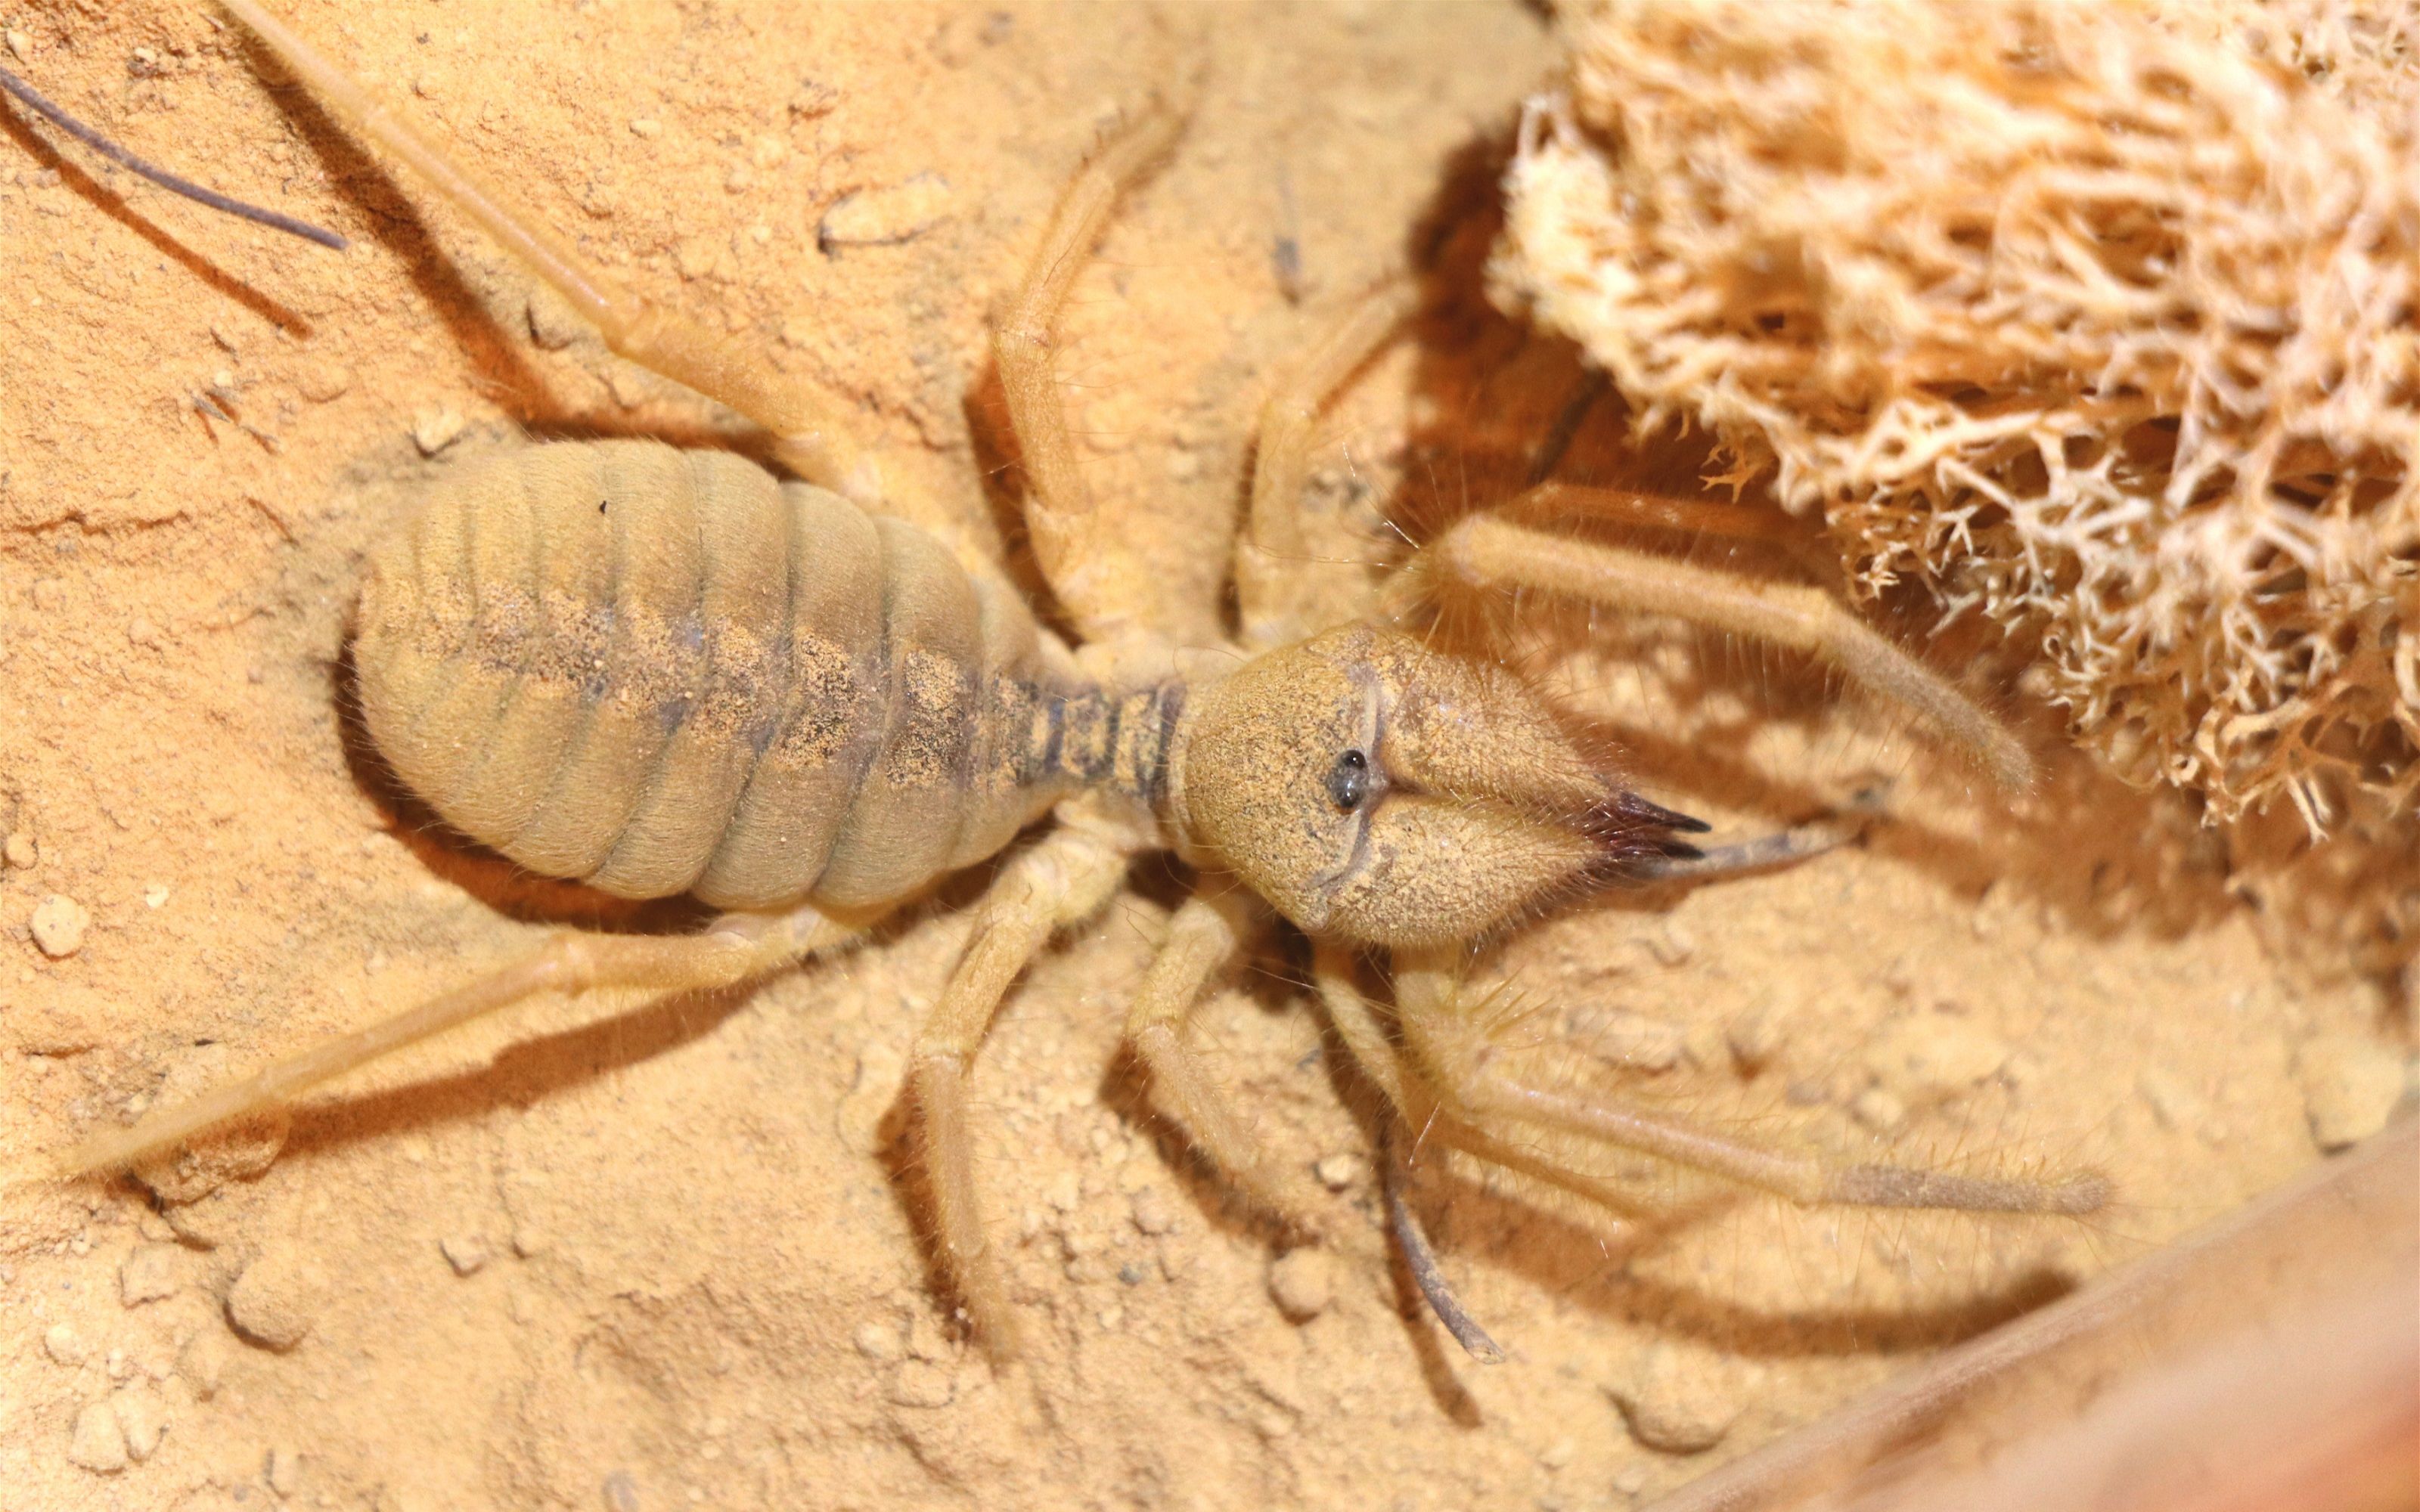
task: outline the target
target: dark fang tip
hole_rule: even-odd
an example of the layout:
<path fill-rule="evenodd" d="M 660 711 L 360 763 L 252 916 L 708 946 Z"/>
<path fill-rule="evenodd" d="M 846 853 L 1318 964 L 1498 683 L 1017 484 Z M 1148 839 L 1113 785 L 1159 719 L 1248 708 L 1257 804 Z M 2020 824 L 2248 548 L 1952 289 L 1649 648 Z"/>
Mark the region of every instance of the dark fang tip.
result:
<path fill-rule="evenodd" d="M 1608 817 L 1625 827 L 1655 827 L 1682 833 L 1705 833 L 1712 829 L 1711 824 L 1656 804 L 1635 793 L 1625 791 L 1617 795 L 1605 808 Z"/>

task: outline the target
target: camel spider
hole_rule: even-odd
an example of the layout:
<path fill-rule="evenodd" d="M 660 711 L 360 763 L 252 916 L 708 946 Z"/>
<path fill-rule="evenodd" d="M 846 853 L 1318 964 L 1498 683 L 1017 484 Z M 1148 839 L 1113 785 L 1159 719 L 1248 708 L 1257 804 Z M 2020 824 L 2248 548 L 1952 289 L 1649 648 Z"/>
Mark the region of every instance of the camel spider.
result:
<path fill-rule="evenodd" d="M 1591 1199 L 1602 1192 L 1565 1149 L 1634 1149 L 1799 1202 L 2074 1213 L 2098 1207 L 2107 1187 L 2097 1175 L 2038 1182 L 1820 1162 L 1619 1105 L 1576 1086 L 1527 1081 L 1492 1058 L 1455 987 L 1466 945 L 1544 901 L 1608 880 L 1714 872 L 1807 855 L 1840 838 L 1826 825 L 1700 854 L 1676 838 L 1706 826 L 1629 792 L 1577 748 L 1539 695 L 1505 668 L 1448 656 L 1380 612 L 1383 584 L 1357 564 L 1311 561 L 1297 513 L 1315 419 L 1326 398 L 1389 339 L 1409 308 L 1400 286 L 1363 300 L 1267 402 L 1233 573 L 1240 620 L 1227 644 L 1200 643 L 1210 605 L 1171 606 L 1131 546 L 1099 528 L 1051 371 L 1055 325 L 1079 267 L 1124 192 L 1173 146 L 1184 113 L 1156 104 L 1109 139 L 1068 186 L 995 341 L 1009 416 L 1026 461 L 1032 548 L 1078 643 L 1044 629 L 995 563 L 970 563 L 898 515 L 882 470 L 830 398 L 618 287 L 250 0 L 221 0 L 353 130 L 406 162 L 597 327 L 614 352 L 720 401 L 766 428 L 789 481 L 731 455 L 634 440 L 559 443 L 511 452 L 449 479 L 371 563 L 353 642 L 366 729 L 396 772 L 455 826 L 533 870 L 639 899 L 690 892 L 725 913 L 689 937 L 558 936 L 529 957 L 439 997 L 65 1151 L 60 1174 L 116 1168 L 531 994 L 615 988 L 682 994 L 737 984 L 842 945 L 948 872 L 992 858 L 1046 813 L 1051 827 L 1001 862 L 955 971 L 916 1036 L 908 1076 L 946 1273 L 996 1358 L 1016 1352 L 1015 1322 L 970 1164 L 967 1073 L 1003 993 L 1057 932 L 1100 913 L 1141 854 L 1172 850 L 1205 879 L 1176 913 L 1126 1016 L 1126 1035 L 1165 1109 L 1242 1193 L 1300 1231 L 1317 1231 L 1320 1197 L 1259 1151 L 1184 1032 L 1208 980 L 1240 951 L 1265 903 L 1316 941 L 1316 984 L 1342 1041 L 1403 1118 L 1450 1147 Z M 2010 789 L 2030 779 L 2024 748 L 1966 696 L 1815 590 L 1761 584 L 1478 514 L 1417 550 L 1395 583 L 1522 589 L 1688 620 L 1814 654 L 1969 751 Z M 1354 951 L 1393 953 L 1393 1027 L 1351 984 Z M 1397 1195 L 1394 1224 L 1441 1315 L 1457 1319 Z M 1650 505 L 1606 492 L 1568 500 L 1614 517 Z"/>

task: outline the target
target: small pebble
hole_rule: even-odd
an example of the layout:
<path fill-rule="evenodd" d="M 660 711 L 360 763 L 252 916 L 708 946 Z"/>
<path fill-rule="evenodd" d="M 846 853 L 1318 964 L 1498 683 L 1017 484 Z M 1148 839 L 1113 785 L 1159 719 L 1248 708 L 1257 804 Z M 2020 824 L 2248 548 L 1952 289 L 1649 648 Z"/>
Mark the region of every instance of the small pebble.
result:
<path fill-rule="evenodd" d="M 452 1235 L 440 1240 L 441 1251 L 457 1274 L 467 1277 L 483 1268 L 491 1257 L 489 1245 L 484 1239 L 474 1235 Z"/>
<path fill-rule="evenodd" d="M 116 1412 L 108 1400 L 90 1402 L 79 1411 L 73 1422 L 68 1454 L 70 1462 L 94 1473 L 109 1474 L 123 1471 L 128 1463 L 128 1445 Z"/>
<path fill-rule="evenodd" d="M 449 405 L 430 411 L 425 411 L 415 418 L 411 433 L 414 443 L 424 456 L 434 456 L 457 440 L 462 435 L 467 424 L 463 416 Z"/>
<path fill-rule="evenodd" d="M 852 1341 L 859 1352 L 868 1359 L 886 1363 L 900 1360 L 904 1354 L 904 1347 L 896 1326 L 870 1320 L 860 1325 L 853 1333 Z"/>
<path fill-rule="evenodd" d="M 137 1463 L 148 1459 L 160 1443 L 168 1426 L 166 1408 L 158 1396 L 147 1387 L 135 1386 L 116 1393 L 112 1401 L 129 1456 Z"/>
<path fill-rule="evenodd" d="M 54 959 L 63 959 L 76 953 L 85 942 L 91 917 L 87 910 L 66 895 L 52 894 L 35 908 L 30 920 L 31 933 L 38 947 L 45 955 Z"/>
<path fill-rule="evenodd" d="M 313 403 L 321 404 L 332 402 L 349 391 L 352 383 L 352 374 L 346 366 L 333 363 L 318 363 L 306 367 L 297 379 L 297 387 L 302 397 Z"/>
<path fill-rule="evenodd" d="M 142 896 L 147 908 L 156 910 L 163 906 L 171 895 L 171 889 L 166 884 L 154 882 L 144 886 Z"/>
<path fill-rule="evenodd" d="M 1761 1069 L 1777 1057 L 1786 1041 L 1790 1010 L 1779 1001 L 1766 1000 L 1733 1018 L 1725 1030 L 1726 1042 L 1739 1067 L 1751 1072 Z"/>
<path fill-rule="evenodd" d="M 1138 1230 L 1146 1235 L 1157 1237 L 1170 1233 L 1176 1227 L 1176 1215 L 1173 1206 L 1166 1194 L 1157 1187 L 1146 1186 L 1134 1193 L 1130 1200 L 1133 1222 Z"/>
<path fill-rule="evenodd" d="M 9 52 L 22 62 L 29 60 L 32 44 L 29 35 L 22 30 L 11 28 L 6 32 L 6 42 Z"/>
<path fill-rule="evenodd" d="M 160 641 L 160 632 L 157 626 L 147 618 L 137 617 L 129 623 L 126 633 L 130 643 L 142 647 L 155 647 Z"/>
<path fill-rule="evenodd" d="M 271 1448 L 266 1455 L 263 1467 L 264 1477 L 271 1490 L 281 1498 L 290 1498 L 300 1489 L 302 1482 L 302 1456 L 299 1450 L 287 1445 L 278 1445 Z"/>
<path fill-rule="evenodd" d="M 1269 1295 L 1288 1319 L 1299 1323 L 1309 1321 L 1326 1310 L 1333 1302 L 1335 1282 L 1334 1260 L 1324 1249 L 1304 1246 L 1288 1252 L 1271 1263 L 1267 1284 Z"/>
<path fill-rule="evenodd" d="M 937 174 L 920 174 L 896 185 L 850 193 L 832 204 L 820 220 L 817 231 L 818 246 L 828 254 L 837 248 L 901 245 L 928 231 L 949 214 L 952 195 L 948 182 Z"/>
<path fill-rule="evenodd" d="M 1342 1193 L 1365 1178 L 1368 1164 L 1359 1156 L 1346 1151 L 1322 1157 L 1314 1164 L 1313 1172 L 1322 1184 L 1332 1192 Z"/>
<path fill-rule="evenodd" d="M 1995 1073 L 2010 1057 L 2009 1042 L 1962 1018 L 1932 1010 L 1905 1015 L 1884 1024 L 1866 1047 L 1865 1065 L 1881 1088 L 1909 1105 L 1939 1100 L 1968 1089 Z"/>
<path fill-rule="evenodd" d="M 228 1291 L 225 1302 L 227 1317 L 239 1334 L 250 1341 L 275 1351 L 290 1350 L 309 1334 L 316 1318 L 316 1280 L 290 1249 L 271 1247 L 246 1266 Z"/>
<path fill-rule="evenodd" d="M 561 297 L 547 289 L 534 287 L 525 301 L 525 323 L 535 344 L 544 350 L 556 351 L 571 346 L 587 329 Z"/>
<path fill-rule="evenodd" d="M 628 121 L 628 129 L 632 134 L 645 140 L 654 140 L 661 136 L 662 127 L 659 121 L 649 117 L 639 117 Z"/>
<path fill-rule="evenodd" d="M 2322 1034 L 2304 1041 L 2296 1051 L 2293 1072 L 2304 1092 L 2306 1115 L 2313 1140 L 2321 1150 L 2331 1152 L 2350 1147 L 2381 1129 L 2404 1089 L 2405 1069 L 2401 1056 L 2379 1041 L 2363 1036 Z"/>
<path fill-rule="evenodd" d="M 1643 1446 L 1666 1454 L 1693 1455 L 1707 1451 L 1721 1442 L 1742 1409 L 1738 1398 L 1703 1361 L 1687 1359 L 1665 1346 L 1652 1347 L 1627 1381 L 1606 1388 L 1624 1416 L 1634 1439 Z"/>
<path fill-rule="evenodd" d="M 8 866 L 20 870 L 31 870 L 39 863 L 39 848 L 32 833 L 18 831 L 8 835 L 0 852 Z"/>
<path fill-rule="evenodd" d="M 204 1329 L 195 1333 L 179 1352 L 177 1364 L 178 1373 L 191 1389 L 196 1399 L 207 1400 L 215 1396 L 220 1387 L 232 1350 L 225 1335 L 215 1329 Z"/>
<path fill-rule="evenodd" d="M 134 1248 L 120 1268 L 121 1301 L 131 1307 L 174 1295 L 179 1285 L 177 1269 L 179 1247 L 170 1243 L 144 1243 Z"/>
<path fill-rule="evenodd" d="M 54 1362 L 63 1365 L 73 1366 L 83 1364 L 90 1355 L 90 1348 L 70 1325 L 63 1322 L 52 1325 L 44 1334 L 44 1350 Z"/>
<path fill-rule="evenodd" d="M 946 1406 L 954 1398 L 954 1380 L 950 1372 L 938 1365 L 916 1360 L 903 1362 L 894 1374 L 886 1393 L 888 1399 L 897 1405 L 915 1408 L 935 1409 Z"/>

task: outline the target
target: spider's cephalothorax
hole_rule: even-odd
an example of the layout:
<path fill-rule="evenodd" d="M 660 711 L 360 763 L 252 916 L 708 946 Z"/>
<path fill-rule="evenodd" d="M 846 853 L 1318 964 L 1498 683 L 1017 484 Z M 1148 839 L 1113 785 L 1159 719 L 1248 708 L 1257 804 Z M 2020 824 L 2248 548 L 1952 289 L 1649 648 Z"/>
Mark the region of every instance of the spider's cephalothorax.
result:
<path fill-rule="evenodd" d="M 918 1033 L 908 1072 L 944 1267 L 995 1351 L 1014 1349 L 1013 1314 L 971 1168 L 966 1074 L 1003 992 L 1056 931 L 1101 911 L 1139 854 L 1173 847 L 1199 862 L 1202 885 L 1175 913 L 1126 1020 L 1157 1100 L 1239 1188 L 1307 1230 L 1325 1196 L 1264 1158 L 1183 1030 L 1209 981 L 1244 946 L 1261 899 L 1312 937 L 1318 996 L 1364 1072 L 1432 1141 L 1594 1200 L 1589 1151 L 1637 1150 L 1802 1201 L 2080 1212 L 2103 1199 L 2098 1177 L 2036 1183 L 1825 1163 L 1636 1110 L 1586 1085 L 1530 1082 L 1474 1047 L 1457 981 L 1465 943 L 1550 898 L 1610 875 L 1668 875 L 1792 858 L 1839 838 L 1822 825 L 1699 855 L 1673 837 L 1702 826 L 1622 789 L 1579 750 L 1535 692 L 1500 667 L 1447 656 L 1376 621 L 1377 578 L 1306 549 L 1297 503 L 1319 405 L 1391 335 L 1406 306 L 1399 285 L 1359 302 L 1267 405 L 1233 579 L 1241 626 L 1222 676 L 1187 684 L 1174 670 L 1220 623 L 1217 603 L 1178 600 L 1086 489 L 1049 364 L 1058 312 L 1114 203 L 1174 142 L 1181 117 L 1155 107 L 1109 141 L 1068 188 L 995 340 L 1001 384 L 1032 487 L 1025 510 L 1035 558 L 1077 635 L 1072 648 L 1041 627 L 1002 570 L 908 522 L 927 517 L 849 438 L 850 415 L 822 393 L 622 289 L 248 0 L 222 0 L 354 130 L 407 162 L 597 325 L 613 350 L 726 404 L 767 429 L 788 481 L 739 459 L 635 441 L 552 444 L 467 471 L 409 520 L 369 575 L 355 649 L 366 727 L 400 775 L 453 824 L 536 870 L 644 898 L 689 891 L 729 911 L 692 936 L 560 934 L 531 956 L 442 996 L 65 1152 L 63 1173 L 120 1166 L 531 993 L 610 987 L 686 992 L 737 983 L 841 944 L 951 870 L 990 858 L 1047 812 L 1051 826 L 1001 863 L 956 969 Z M 2013 787 L 2027 779 L 2024 748 L 1956 688 L 1813 589 L 1776 586 L 1543 532 L 1482 512 L 1422 547 L 1404 581 L 1525 590 L 1692 620 L 1812 653 L 1897 703 Z M 1354 988 L 1354 957 L 1372 946 L 1393 955 L 1392 1026 Z M 1637 495 L 1564 490 L 1558 507 L 1620 519 L 1643 512 Z M 1395 1227 L 1442 1314 L 1455 1317 L 1398 1201 Z"/>
<path fill-rule="evenodd" d="M 1438 653 L 1401 631 L 1357 623 L 1262 656 L 1191 698 L 1172 757 L 1168 796 L 1173 824 L 1306 933 L 1392 948 L 1466 942 L 1544 898 L 1614 871 L 1627 858 L 1670 854 L 1673 832 L 1705 827 L 1621 789 L 1583 755 L 1534 692 L 1504 669 Z"/>

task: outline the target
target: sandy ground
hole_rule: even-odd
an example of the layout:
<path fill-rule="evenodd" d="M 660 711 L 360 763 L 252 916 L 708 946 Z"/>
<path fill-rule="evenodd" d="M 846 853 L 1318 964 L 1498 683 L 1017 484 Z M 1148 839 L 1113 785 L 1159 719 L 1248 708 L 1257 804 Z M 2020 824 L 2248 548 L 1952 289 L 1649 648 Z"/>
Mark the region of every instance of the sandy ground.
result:
<path fill-rule="evenodd" d="M 1287 1258 L 1143 1105 L 1114 1049 L 1119 1013 L 1183 879 L 1158 862 L 1012 994 L 976 1077 L 984 1180 L 1035 1357 L 1001 1380 L 936 1301 L 897 1102 L 903 1048 L 963 941 L 969 877 L 859 952 L 722 998 L 650 1007 L 543 1004 L 370 1072 L 302 1108 L 274 1165 L 183 1202 L 127 1183 L 12 1189 L 0 1198 L 0 1508 L 912 1506 L 1585 1506 L 1643 1503 L 1908 1364 L 2240 1202 L 2316 1159 L 2314 1119 L 2366 1119 L 2361 1090 L 2400 1077 L 2411 1019 L 2398 987 L 2290 950 L 2231 885 L 2228 842 L 2067 761 L 2023 812 L 1973 795 L 1923 747 L 1776 657 L 1664 633 L 1575 640 L 1565 624 L 1531 635 L 1559 690 L 1629 749 L 1645 789 L 1743 833 L 1802 816 L 1880 773 L 1900 816 L 1862 847 L 1755 880 L 1622 897 L 1527 928 L 1479 964 L 1585 1072 L 1663 1105 L 1853 1158 L 2109 1170 L 2120 1200 L 2091 1221 L 1973 1223 L 1710 1203 L 1647 1174 L 1648 1216 L 1590 1222 L 1428 1164 L 1419 1198 L 1463 1295 L 1512 1356 L 1472 1365 L 1418 1312 L 1375 1236 L 1369 1107 L 1295 986 L 1302 947 L 1276 935 L 1199 1029 L 1268 1143 L 1334 1189 L 1340 1238 Z M 13 1164 L 149 1103 L 456 982 L 566 922 L 681 923 L 526 878 L 447 839 L 386 786 L 341 717 L 343 629 L 363 552 L 411 488 L 525 433 L 716 439 L 729 419 L 613 360 L 455 217 L 383 175 L 198 4 L 21 2 L 0 11 L 11 68 L 136 149 L 355 238 L 341 256 L 221 219 L 49 147 L 15 115 L 0 129 L 0 1159 Z M 1580 378 L 1568 352 L 1486 316 L 1475 294 L 1491 155 L 1551 57 L 1542 21 L 1515 4 L 1061 8 L 414 1 L 292 8 L 302 29 L 413 106 L 644 292 L 714 314 L 780 365 L 833 380 L 968 539 L 996 539 L 1005 501 L 984 323 L 1097 129 L 1187 49 L 1209 57 L 1200 111 L 1175 159 L 1131 201 L 1078 288 L 1062 367 L 1094 475 L 1161 548 L 1173 590 L 1214 583 L 1262 385 L 1339 302 L 1392 262 L 1432 257 L 1435 315 L 1339 407 L 1319 505 L 1373 536 L 1381 506 L 1417 530 L 1515 485 Z M 1571 467 L 1613 469 L 1619 418 L 1597 412 L 1575 439 Z"/>

